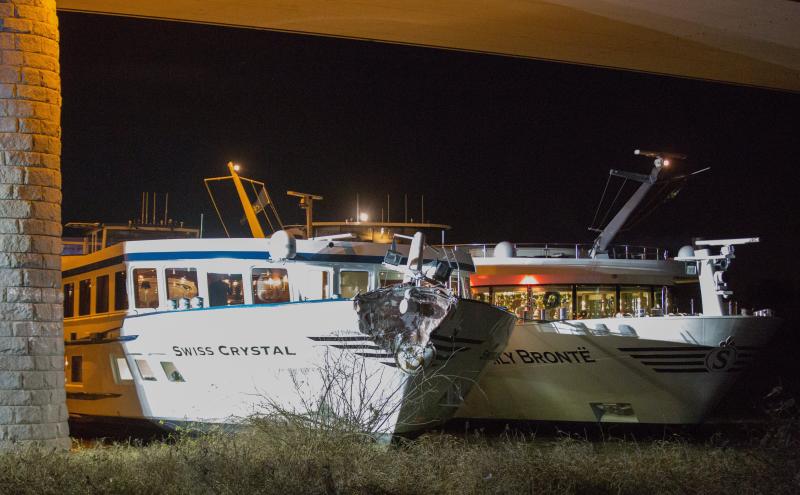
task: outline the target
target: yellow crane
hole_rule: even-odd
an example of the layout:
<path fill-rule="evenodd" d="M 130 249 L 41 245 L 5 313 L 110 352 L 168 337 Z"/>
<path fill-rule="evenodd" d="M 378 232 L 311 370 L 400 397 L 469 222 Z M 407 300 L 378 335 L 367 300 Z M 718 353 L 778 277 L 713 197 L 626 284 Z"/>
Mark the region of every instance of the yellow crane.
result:
<path fill-rule="evenodd" d="M 227 165 L 231 176 L 206 178 L 204 182 L 214 207 L 227 236 L 230 238 L 230 234 L 220 212 L 210 188 L 209 183 L 217 181 L 232 180 L 240 202 L 244 211 L 246 221 L 254 238 L 266 238 L 258 217 L 258 213 L 262 212 L 272 232 L 283 228 L 283 224 L 263 182 L 253 180 L 239 175 L 240 166 L 230 161 Z M 245 181 L 251 186 L 256 198 L 255 204 L 251 202 L 244 185 Z M 267 210 L 268 205 L 276 221 L 275 225 L 271 219 Z"/>

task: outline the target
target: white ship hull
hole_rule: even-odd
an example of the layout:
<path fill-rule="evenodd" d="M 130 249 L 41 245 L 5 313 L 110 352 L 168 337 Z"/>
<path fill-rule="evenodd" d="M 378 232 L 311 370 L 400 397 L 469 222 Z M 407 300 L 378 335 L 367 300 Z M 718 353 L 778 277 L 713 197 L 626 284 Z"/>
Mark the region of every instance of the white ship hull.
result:
<path fill-rule="evenodd" d="M 489 369 L 457 413 L 456 417 L 516 420 L 598 422 L 632 422 L 662 424 L 689 424 L 702 422 L 772 336 L 780 320 L 767 317 L 737 316 L 667 316 L 648 318 L 612 318 L 555 322 L 524 322 L 516 325 L 506 349 Z"/>
<path fill-rule="evenodd" d="M 67 405 L 73 417 L 97 421 L 146 420 L 166 428 L 188 424 L 235 424 L 252 415 L 283 411 L 303 414 L 318 413 L 321 407 L 332 415 L 365 422 L 366 426 L 381 435 L 408 433 L 437 425 L 451 417 L 459 403 L 452 403 L 452 383 L 470 385 L 478 379 L 487 362 L 506 342 L 514 318 L 507 313 L 475 301 L 460 301 L 453 313 L 431 335 L 435 342 L 447 342 L 458 328 L 458 338 L 472 342 L 468 353 L 443 349 L 433 367 L 415 376 L 398 369 L 394 355 L 359 331 L 358 317 L 352 300 L 323 300 L 269 305 L 253 305 L 160 312 L 124 317 L 117 337 L 91 342 L 83 340 L 67 342 L 67 362 L 78 352 L 85 363 L 82 384 L 69 384 Z M 131 371 L 120 371 L 120 363 Z"/>

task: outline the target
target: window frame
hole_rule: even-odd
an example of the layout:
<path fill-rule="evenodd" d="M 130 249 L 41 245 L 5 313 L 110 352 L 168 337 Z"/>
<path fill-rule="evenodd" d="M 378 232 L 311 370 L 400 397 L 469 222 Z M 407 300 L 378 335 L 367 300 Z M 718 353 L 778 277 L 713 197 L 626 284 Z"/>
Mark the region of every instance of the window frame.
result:
<path fill-rule="evenodd" d="M 250 291 L 253 305 L 277 304 L 291 302 L 292 300 L 292 277 L 287 268 L 283 267 L 256 267 L 258 266 L 250 268 Z M 261 275 L 267 271 L 271 272 L 278 270 L 284 272 L 284 276 L 280 278 L 286 277 L 286 287 L 284 291 L 282 288 L 281 292 L 285 292 L 285 301 L 283 297 L 279 300 L 265 300 L 257 295 L 257 282 Z M 255 279 L 255 273 L 260 270 L 264 272 Z"/>
<path fill-rule="evenodd" d="M 138 310 L 156 309 L 161 306 L 162 289 L 160 286 L 162 282 L 161 277 L 158 276 L 160 271 L 157 267 L 151 266 L 135 266 L 131 268 L 131 280 L 133 284 L 134 308 Z M 139 271 L 153 271 L 155 274 L 155 306 L 150 305 L 148 306 L 139 306 L 139 284 L 137 279 Z"/>
<path fill-rule="evenodd" d="M 108 313 L 110 309 L 110 293 L 109 289 L 110 281 L 110 277 L 108 273 L 95 276 L 94 291 L 94 314 Z M 103 307 L 100 303 L 103 292 L 105 296 L 104 301 L 104 310 Z M 105 280 L 104 285 L 101 284 L 101 280 Z M 101 285 L 105 289 L 101 292 Z"/>
<path fill-rule="evenodd" d="M 65 282 L 62 286 L 63 304 L 63 318 L 71 318 L 75 317 L 75 301 L 75 285 L 74 280 L 70 282 Z M 71 294 L 67 298 L 67 289 L 69 285 Z M 69 304 L 66 302 L 69 301 Z"/>
<path fill-rule="evenodd" d="M 93 291 L 92 282 L 93 278 L 92 277 L 84 279 L 78 281 L 78 304 L 77 302 L 78 316 L 88 316 L 92 314 L 92 307 L 93 303 L 92 296 Z M 86 293 L 84 298 L 84 290 Z M 85 306 L 84 305 L 84 300 L 86 301 Z"/>
<path fill-rule="evenodd" d="M 369 291 L 371 286 L 371 280 L 373 273 L 371 270 L 363 268 L 348 268 L 340 268 L 337 274 L 338 288 L 338 292 L 339 296 L 343 298 L 348 299 L 352 298 L 355 294 L 355 293 L 347 298 L 342 292 L 342 275 L 344 272 L 353 273 L 367 273 L 367 282 L 366 286 L 362 292 Z"/>

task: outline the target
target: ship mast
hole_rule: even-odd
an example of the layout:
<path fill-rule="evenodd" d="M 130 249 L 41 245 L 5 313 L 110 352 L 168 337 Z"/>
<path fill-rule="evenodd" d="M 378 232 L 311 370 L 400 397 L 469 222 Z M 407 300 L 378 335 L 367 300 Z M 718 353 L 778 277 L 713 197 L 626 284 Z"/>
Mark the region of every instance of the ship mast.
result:
<path fill-rule="evenodd" d="M 596 238 L 590 253 L 590 258 L 607 257 L 607 249 L 613 240 L 630 216 L 642 202 L 651 188 L 655 184 L 662 169 L 669 166 L 671 159 L 685 159 L 686 155 L 663 152 L 640 150 L 636 149 L 633 154 L 654 158 L 654 165 L 649 175 L 640 174 L 612 169 L 610 175 L 632 180 L 642 183 L 639 187 Z"/>

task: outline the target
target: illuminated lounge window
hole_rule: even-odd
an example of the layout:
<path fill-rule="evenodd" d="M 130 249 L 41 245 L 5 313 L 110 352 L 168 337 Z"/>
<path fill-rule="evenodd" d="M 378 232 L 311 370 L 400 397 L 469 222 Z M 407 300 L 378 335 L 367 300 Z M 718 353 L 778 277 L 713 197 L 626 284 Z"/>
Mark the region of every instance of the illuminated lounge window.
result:
<path fill-rule="evenodd" d="M 244 304 L 244 294 L 241 274 L 208 273 L 207 278 L 209 297 L 209 307 L 236 305 Z"/>
<path fill-rule="evenodd" d="M 104 313 L 108 312 L 109 306 L 109 275 L 103 275 L 96 278 L 95 303 L 95 313 Z"/>
<path fill-rule="evenodd" d="M 78 307 L 78 312 L 79 316 L 89 315 L 91 311 L 91 287 L 92 289 L 91 279 L 86 279 L 79 282 Z"/>
<path fill-rule="evenodd" d="M 267 269 L 263 268 L 252 269 L 252 292 L 254 304 L 263 304 L 285 302 L 290 301 L 289 282 L 287 270 L 276 268 Z"/>
<path fill-rule="evenodd" d="M 190 299 L 198 295 L 197 271 L 193 268 L 169 268 L 165 269 L 167 285 L 167 299 L 174 300 L 183 298 Z"/>
<path fill-rule="evenodd" d="M 136 308 L 158 308 L 159 303 L 157 271 L 153 268 L 140 268 L 133 270 L 133 275 L 135 286 L 135 304 Z"/>
<path fill-rule="evenodd" d="M 492 287 L 472 287 L 471 289 L 472 297 L 473 299 L 492 304 Z"/>
<path fill-rule="evenodd" d="M 620 310 L 624 315 L 631 316 L 645 316 L 650 315 L 652 304 L 652 299 L 651 288 L 648 286 L 620 286 Z"/>
<path fill-rule="evenodd" d="M 65 318 L 73 317 L 75 308 L 74 307 L 75 300 L 74 297 L 74 283 L 68 283 L 63 285 L 63 312 Z"/>
<path fill-rule="evenodd" d="M 363 271 L 348 271 L 342 270 L 340 273 L 340 295 L 344 298 L 351 298 L 359 293 L 363 293 L 369 290 L 369 272 Z"/>
<path fill-rule="evenodd" d="M 577 286 L 576 293 L 577 298 L 576 311 L 576 317 L 580 319 L 589 318 L 599 318 L 612 317 L 617 313 L 616 298 L 616 288 L 613 286 Z"/>
<path fill-rule="evenodd" d="M 114 274 L 114 309 L 119 311 L 128 309 L 128 296 L 127 298 L 126 272 L 124 271 L 119 271 Z"/>
<path fill-rule="evenodd" d="M 493 304 L 505 308 L 516 315 L 520 319 L 528 317 L 530 307 L 528 300 L 528 288 L 525 286 L 511 286 L 505 287 L 501 286 L 499 287 L 494 287 L 493 294 L 494 300 Z"/>
<path fill-rule="evenodd" d="M 532 318 L 544 320 L 559 320 L 568 318 L 572 318 L 572 286 L 566 285 L 547 285 L 543 286 L 531 286 L 531 296 Z"/>

